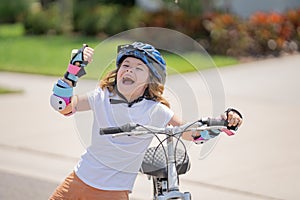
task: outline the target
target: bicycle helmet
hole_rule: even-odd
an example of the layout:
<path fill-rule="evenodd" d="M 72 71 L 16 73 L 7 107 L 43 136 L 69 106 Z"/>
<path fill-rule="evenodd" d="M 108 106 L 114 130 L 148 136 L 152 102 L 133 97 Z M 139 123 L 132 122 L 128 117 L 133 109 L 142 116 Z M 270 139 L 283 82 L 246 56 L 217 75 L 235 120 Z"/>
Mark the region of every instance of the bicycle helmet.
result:
<path fill-rule="evenodd" d="M 139 42 L 135 42 L 131 44 L 122 45 L 118 46 L 118 53 L 116 61 L 117 68 L 119 67 L 123 60 L 127 57 L 133 57 L 137 58 L 141 60 L 147 65 L 151 72 L 158 80 L 161 84 L 165 84 L 166 74 L 166 63 L 163 58 L 159 51 L 157 50 L 151 45 L 145 43 Z"/>

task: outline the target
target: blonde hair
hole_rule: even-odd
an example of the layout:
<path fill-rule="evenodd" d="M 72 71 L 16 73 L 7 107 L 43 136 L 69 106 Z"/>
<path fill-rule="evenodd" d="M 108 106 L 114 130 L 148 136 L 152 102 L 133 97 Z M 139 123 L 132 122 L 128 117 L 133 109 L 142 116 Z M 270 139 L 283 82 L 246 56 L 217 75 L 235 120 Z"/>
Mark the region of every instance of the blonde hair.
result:
<path fill-rule="evenodd" d="M 164 85 L 162 85 L 150 72 L 150 82 L 147 87 L 144 94 L 145 96 L 145 98 L 153 100 L 161 103 L 170 108 L 170 105 L 168 101 L 162 96 L 164 89 Z M 118 69 L 115 69 L 107 74 L 105 77 L 100 80 L 100 88 L 103 89 L 107 88 L 110 92 L 114 92 L 114 90 L 116 86 L 116 82 Z"/>

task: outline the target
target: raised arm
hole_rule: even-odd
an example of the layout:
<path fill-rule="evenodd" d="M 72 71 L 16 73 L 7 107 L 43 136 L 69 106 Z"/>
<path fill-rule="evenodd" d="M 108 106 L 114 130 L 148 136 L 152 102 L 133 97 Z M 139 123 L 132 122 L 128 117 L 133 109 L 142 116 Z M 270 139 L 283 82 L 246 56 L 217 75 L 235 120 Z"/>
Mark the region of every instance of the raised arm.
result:
<path fill-rule="evenodd" d="M 71 60 L 68 66 L 67 71 L 64 75 L 64 77 L 58 80 L 56 84 L 54 84 L 53 89 L 53 93 L 50 98 L 50 103 L 53 108 L 60 113 L 66 116 L 69 116 L 73 114 L 77 111 L 82 111 L 90 109 L 87 97 L 86 95 L 73 95 L 73 89 L 76 85 L 79 78 L 86 74 L 85 69 L 88 63 L 92 62 L 92 58 L 94 50 L 86 45 L 84 45 L 81 49 L 76 52 L 74 56 L 72 56 Z"/>

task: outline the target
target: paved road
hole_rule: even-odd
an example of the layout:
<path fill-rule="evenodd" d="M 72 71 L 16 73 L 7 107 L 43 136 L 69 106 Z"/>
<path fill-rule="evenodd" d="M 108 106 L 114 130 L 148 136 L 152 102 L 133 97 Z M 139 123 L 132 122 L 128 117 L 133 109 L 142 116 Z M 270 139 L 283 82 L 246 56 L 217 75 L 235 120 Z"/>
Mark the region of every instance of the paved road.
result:
<path fill-rule="evenodd" d="M 245 117 L 245 122 L 237 136 L 231 137 L 222 136 L 210 155 L 204 159 L 199 159 L 201 147 L 194 145 L 189 147 L 192 164 L 190 172 L 182 177 L 182 189 L 192 191 L 194 199 L 221 199 L 236 200 L 276 199 L 296 200 L 300 198 L 300 153 L 300 135 L 297 126 L 299 122 L 300 104 L 300 78 L 300 55 L 293 55 L 284 57 L 249 63 L 221 69 L 219 73 L 222 80 L 226 99 L 222 103 L 226 106 L 233 105 L 241 110 Z M 14 200 L 19 199 L 46 199 L 56 186 L 72 169 L 86 144 L 86 139 L 76 121 L 76 117 L 66 118 L 55 113 L 49 106 L 49 97 L 51 93 L 52 84 L 56 81 L 56 77 L 40 76 L 0 72 L 0 85 L 23 90 L 21 94 L 0 95 L 0 199 Z M 212 92 L 207 90 L 207 85 L 199 80 L 199 74 L 187 74 L 182 77 L 170 76 L 168 80 L 167 93 L 175 105 L 174 109 L 180 112 L 188 120 L 198 117 L 211 114 L 214 106 L 211 98 Z M 139 175 L 131 199 L 150 199 L 151 185 L 145 176 Z M 79 88 L 91 88 L 95 87 L 95 81 L 82 80 Z M 176 96 L 176 89 L 187 92 Z M 188 86 L 181 87 L 183 82 L 188 82 Z M 202 76 L 209 76 L 209 72 L 203 72 Z"/>

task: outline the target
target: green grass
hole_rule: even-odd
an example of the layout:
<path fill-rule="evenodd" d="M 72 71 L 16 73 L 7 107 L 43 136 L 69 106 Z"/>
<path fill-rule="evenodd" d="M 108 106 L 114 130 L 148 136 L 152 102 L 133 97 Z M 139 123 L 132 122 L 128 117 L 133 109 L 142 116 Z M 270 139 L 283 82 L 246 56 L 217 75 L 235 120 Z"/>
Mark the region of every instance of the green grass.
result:
<path fill-rule="evenodd" d="M 13 90 L 1 87 L 0 88 L 0 94 L 4 94 L 19 93 L 23 91 L 17 90 Z"/>
<path fill-rule="evenodd" d="M 81 47 L 82 43 L 86 43 L 95 48 L 102 40 L 96 38 L 92 38 L 75 36 L 23 36 L 23 28 L 21 24 L 9 25 L 0 25 L 0 71 L 7 71 L 27 73 L 32 73 L 48 75 L 62 75 L 65 71 L 70 58 L 70 53 L 72 49 Z M 219 67 L 238 63 L 237 59 L 221 56 L 213 56 L 211 61 L 210 57 L 202 57 L 198 55 L 196 56 L 192 54 L 183 55 L 184 59 L 182 57 L 172 54 L 166 54 L 165 58 L 169 67 L 171 72 L 175 71 L 179 73 L 205 69 L 213 66 L 213 62 Z M 107 57 L 112 57 L 108 54 L 115 54 L 116 43 L 112 43 L 102 49 L 94 60 L 95 64 L 100 63 Z M 91 78 L 95 78 L 99 76 L 97 73 L 100 66 L 91 67 Z"/>
<path fill-rule="evenodd" d="M 70 53 L 72 49 L 81 47 L 83 41 L 91 45 L 91 46 L 95 45 L 100 41 L 96 40 L 98 39 L 77 37 L 57 36 L 22 36 L 16 32 L 22 32 L 21 25 L 12 26 L 12 30 L 11 32 L 7 26 L 0 25 L 0 70 L 16 72 L 33 73 L 49 75 L 57 75 L 62 73 L 62 69 L 66 69 L 66 64 L 70 58 Z"/>
<path fill-rule="evenodd" d="M 4 24 L 0 24 L 0 37 L 18 37 L 23 35 L 24 34 L 24 30 L 22 25 L 20 24 L 10 24 L 8 25 Z"/>

